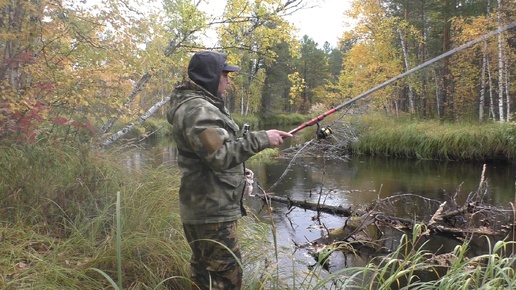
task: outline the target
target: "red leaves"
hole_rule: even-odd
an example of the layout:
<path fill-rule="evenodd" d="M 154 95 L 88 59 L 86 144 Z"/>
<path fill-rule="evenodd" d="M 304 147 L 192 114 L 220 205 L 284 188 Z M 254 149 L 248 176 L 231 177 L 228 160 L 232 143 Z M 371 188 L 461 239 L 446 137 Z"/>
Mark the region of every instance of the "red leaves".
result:
<path fill-rule="evenodd" d="M 36 84 L 36 87 L 42 91 L 49 92 L 51 92 L 55 90 L 55 85 L 49 82 L 45 83 L 39 82 Z"/>
<path fill-rule="evenodd" d="M 63 117 L 56 117 L 55 119 L 54 117 L 53 123 L 59 125 L 65 125 L 68 121 L 68 119 Z"/>
<path fill-rule="evenodd" d="M 34 63 L 35 59 L 30 53 L 26 51 L 22 51 L 12 57 L 8 58 L 4 58 L 2 62 L 2 65 L 6 65 L 10 67 L 14 67 L 19 64 L 25 65 L 26 64 L 30 64 Z"/>
<path fill-rule="evenodd" d="M 37 133 L 35 130 L 37 129 L 37 125 L 33 125 L 33 123 L 41 123 L 44 119 L 42 114 L 46 109 L 45 105 L 40 102 L 36 102 L 33 106 L 30 107 L 27 111 L 23 112 L 18 111 L 11 115 L 16 120 L 17 120 L 16 124 L 12 130 L 16 131 L 27 137 L 27 141 L 31 144 L 34 144 Z"/>

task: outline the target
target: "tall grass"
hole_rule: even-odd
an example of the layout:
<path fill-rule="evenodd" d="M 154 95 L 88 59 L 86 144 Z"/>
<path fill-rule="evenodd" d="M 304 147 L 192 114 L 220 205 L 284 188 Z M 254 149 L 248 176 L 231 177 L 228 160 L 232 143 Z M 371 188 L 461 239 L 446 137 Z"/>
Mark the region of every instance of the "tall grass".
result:
<path fill-rule="evenodd" d="M 1 147 L 0 156 L 0 289 L 185 289 L 189 287 L 189 264 L 190 250 L 184 238 L 177 207 L 178 199 L 179 174 L 176 169 L 164 166 L 135 168 L 128 170 L 122 153 L 97 152 L 86 149 L 42 142 L 35 145 Z M 250 216 L 241 220 L 239 230 L 243 255 L 241 263 L 244 268 L 244 289 L 413 289 L 458 289 L 453 287 L 460 284 L 465 289 L 501 289 L 500 287 L 516 287 L 516 281 L 513 269 L 514 257 L 505 252 L 513 244 L 501 241 L 494 244 L 490 253 L 470 259 L 466 258 L 467 243 L 457 248 L 445 269 L 447 274 L 437 271 L 444 269 L 427 264 L 430 254 L 415 246 L 419 241 L 422 230 L 405 237 L 399 248 L 390 255 L 361 268 L 346 268 L 330 274 L 319 266 L 309 269 L 295 269 L 296 262 L 286 263 L 281 257 L 290 257 L 292 249 L 281 249 L 270 237 L 276 234 L 272 217 L 267 225 Z M 435 279 L 421 280 L 422 274 L 438 274 Z M 335 247 L 323 253 L 327 255 L 342 249 Z"/>
<path fill-rule="evenodd" d="M 493 245 L 487 238 L 489 245 L 489 253 L 468 259 L 464 253 L 467 245 L 457 246 L 454 252 L 455 261 L 449 267 L 447 274 L 438 280 L 421 283 L 414 283 L 411 289 L 425 290 L 434 289 L 516 289 L 516 276 L 515 267 L 516 257 L 511 255 L 511 251 L 514 246 L 514 242 L 498 241 Z"/>
<path fill-rule="evenodd" d="M 364 267 L 352 267 L 339 270 L 318 281 L 317 285 L 309 289 L 327 289 L 329 283 L 336 289 L 374 289 L 378 290 L 405 289 L 429 290 L 444 289 L 516 289 L 516 273 L 514 268 L 516 257 L 510 253 L 515 242 L 497 241 L 494 245 L 489 244 L 489 253 L 469 258 L 467 252 L 469 243 L 467 239 L 462 245 L 457 246 L 453 252 L 448 255 L 440 257 L 423 249 L 425 242 L 421 242 L 425 229 L 416 226 L 411 236 L 403 235 L 399 246 L 390 254 L 384 257 L 378 257 Z"/>
<path fill-rule="evenodd" d="M 514 140 L 516 136 L 516 125 L 510 123 L 506 124 L 493 123 L 477 124 L 453 123 L 444 123 L 437 121 L 422 121 L 405 118 L 390 118 L 380 115 L 365 115 L 352 121 L 359 136 L 359 142 L 352 144 L 352 151 L 357 154 L 391 156 L 424 159 L 447 160 L 474 160 L 478 161 L 489 160 L 512 160 L 516 155 L 516 144 Z"/>
<path fill-rule="evenodd" d="M 39 144 L 32 146 L 20 146 L 4 147 L 0 154 L 1 193 L 0 230 L 1 243 L 0 256 L 0 289 L 107 289 L 113 285 L 94 268 L 98 269 L 128 289 L 152 289 L 160 285 L 180 289 L 188 287 L 188 272 L 189 248 L 183 237 L 177 207 L 178 172 L 173 169 L 162 167 L 154 169 L 146 168 L 129 172 L 121 167 L 123 155 L 112 156 L 84 149 L 59 147 L 54 144 Z M 116 208 L 116 192 L 120 192 L 120 206 L 118 216 Z M 121 223 L 117 226 L 117 215 Z"/>

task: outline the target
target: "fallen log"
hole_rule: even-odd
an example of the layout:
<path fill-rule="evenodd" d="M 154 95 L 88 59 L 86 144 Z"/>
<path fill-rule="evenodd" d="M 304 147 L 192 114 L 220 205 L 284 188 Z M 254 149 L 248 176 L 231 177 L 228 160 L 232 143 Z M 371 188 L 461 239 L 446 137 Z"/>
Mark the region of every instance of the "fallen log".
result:
<path fill-rule="evenodd" d="M 334 206 L 317 203 L 305 200 L 294 200 L 287 197 L 283 197 L 267 194 L 257 194 L 255 195 L 265 202 L 272 201 L 280 203 L 287 205 L 290 210 L 293 206 L 305 209 L 337 215 L 345 217 L 348 217 L 354 214 L 361 214 L 353 211 L 350 207 L 346 208 L 342 206 Z M 366 212 L 362 212 L 362 214 Z"/>
<path fill-rule="evenodd" d="M 427 230 L 426 235 L 432 234 L 443 235 L 460 240 L 472 235 L 496 237 L 498 238 L 506 236 L 509 232 L 513 230 L 514 225 L 503 225 L 499 227 L 488 227 L 482 224 L 478 225 L 471 222 L 465 223 L 459 228 L 450 218 L 462 214 L 465 220 L 472 220 L 471 217 L 479 213 L 485 213 L 487 209 L 500 212 L 500 210 L 476 204 L 474 206 L 470 203 L 466 204 L 462 207 L 457 209 L 446 211 L 441 208 L 441 211 L 436 212 L 429 221 L 402 218 L 371 210 L 366 210 L 358 209 L 354 210 L 350 207 L 336 206 L 318 203 L 306 200 L 299 200 L 262 193 L 255 195 L 268 204 L 272 201 L 288 205 L 289 209 L 296 207 L 321 213 L 327 213 L 349 218 L 354 216 L 359 217 L 373 217 L 375 223 L 390 227 L 398 230 L 411 231 L 417 225 L 423 225 Z M 374 208 L 372 206 L 366 208 Z"/>

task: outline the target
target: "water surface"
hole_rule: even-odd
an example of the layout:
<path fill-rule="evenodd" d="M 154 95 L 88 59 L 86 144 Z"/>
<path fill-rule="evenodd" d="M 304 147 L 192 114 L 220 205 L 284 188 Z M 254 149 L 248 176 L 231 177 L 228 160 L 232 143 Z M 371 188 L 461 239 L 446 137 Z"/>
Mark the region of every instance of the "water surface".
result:
<path fill-rule="evenodd" d="M 489 184 L 486 191 L 487 202 L 497 206 L 507 206 L 516 199 L 515 182 L 516 166 L 512 164 L 492 163 L 485 164 L 485 176 L 482 175 L 484 163 L 423 161 L 380 157 L 356 156 L 347 161 L 318 158 L 279 159 L 275 162 L 260 163 L 252 162 L 247 166 L 255 173 L 261 187 L 267 191 L 279 196 L 353 208 L 371 204 L 375 200 L 397 195 L 411 194 L 425 197 L 430 200 L 443 201 L 455 198 L 459 204 L 465 201 L 469 194 L 478 190 L 482 177 Z M 273 203 L 272 215 L 263 207 L 263 203 L 256 198 L 245 197 L 245 205 L 264 222 L 271 223 L 271 218 L 276 226 L 277 241 L 283 256 L 282 261 L 289 264 L 295 259 L 298 269 L 303 270 L 314 262 L 313 258 L 307 255 L 306 251 L 296 251 L 294 245 L 314 240 L 326 234 L 326 229 L 342 227 L 346 218 L 325 214 L 317 216 L 315 212 L 296 208 L 289 209 L 285 204 Z M 172 144 L 153 144 L 144 149 L 135 151 L 127 160 L 128 167 L 136 167 L 146 165 L 160 165 L 175 166 L 177 151 Z M 411 199 L 410 203 L 399 202 L 393 204 L 396 215 L 406 217 L 417 217 L 432 213 L 429 204 L 422 200 L 420 204 Z M 332 258 L 331 269 L 338 269 L 344 266 L 363 266 L 368 260 L 350 255 L 337 255 Z M 446 245 L 450 241 L 440 240 L 436 248 Z M 278 183 L 272 190 L 271 185 Z"/>

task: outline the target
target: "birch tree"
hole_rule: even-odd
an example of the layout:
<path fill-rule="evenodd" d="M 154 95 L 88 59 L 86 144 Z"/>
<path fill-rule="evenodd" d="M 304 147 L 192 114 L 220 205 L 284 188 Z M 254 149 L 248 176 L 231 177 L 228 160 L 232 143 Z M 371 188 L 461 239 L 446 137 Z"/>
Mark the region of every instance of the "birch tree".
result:
<path fill-rule="evenodd" d="M 479 101 L 478 118 L 480 122 L 483 122 L 484 118 L 485 97 L 486 87 L 486 74 L 488 58 L 488 42 L 486 39 L 483 44 L 482 58 L 481 81 L 480 94 Z M 488 19 L 490 16 L 490 0 L 487 0 L 487 5 L 486 14 L 485 18 Z"/>
<path fill-rule="evenodd" d="M 499 111 L 498 109 L 499 117 L 499 122 L 502 123 L 505 121 L 504 114 L 504 100 L 503 96 L 504 90 L 504 71 L 503 50 L 502 37 L 503 37 L 502 33 L 497 34 L 498 54 L 498 97 Z M 498 8 L 497 12 L 498 28 L 502 27 L 501 14 L 501 0 L 498 0 Z"/>

